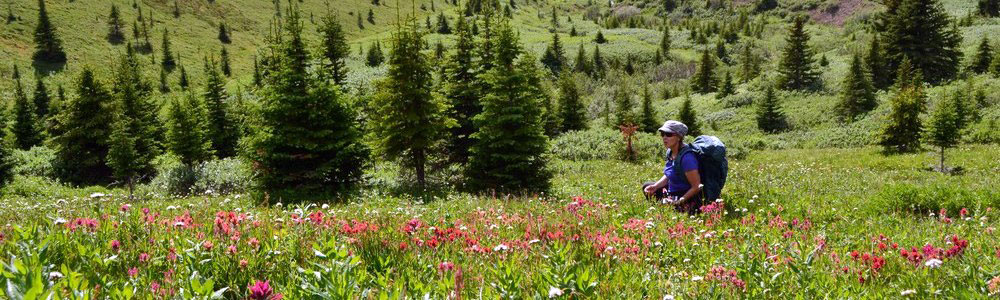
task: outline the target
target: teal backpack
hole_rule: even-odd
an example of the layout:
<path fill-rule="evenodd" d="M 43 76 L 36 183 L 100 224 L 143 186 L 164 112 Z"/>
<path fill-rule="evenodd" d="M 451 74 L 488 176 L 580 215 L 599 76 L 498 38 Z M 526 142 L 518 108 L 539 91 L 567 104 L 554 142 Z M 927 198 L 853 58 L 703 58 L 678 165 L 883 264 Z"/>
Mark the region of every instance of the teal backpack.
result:
<path fill-rule="evenodd" d="M 708 203 L 714 201 L 719 198 L 727 178 L 728 168 L 728 162 L 726 156 L 726 149 L 721 140 L 714 136 L 701 135 L 697 137 L 693 142 L 682 147 L 678 156 L 678 160 L 673 164 L 674 172 L 678 172 L 683 173 L 680 160 L 687 152 L 693 152 L 697 156 L 699 163 L 699 172 L 701 181 L 703 186 L 702 190 L 703 202 Z M 671 156 L 669 148 L 667 151 L 667 157 Z"/>

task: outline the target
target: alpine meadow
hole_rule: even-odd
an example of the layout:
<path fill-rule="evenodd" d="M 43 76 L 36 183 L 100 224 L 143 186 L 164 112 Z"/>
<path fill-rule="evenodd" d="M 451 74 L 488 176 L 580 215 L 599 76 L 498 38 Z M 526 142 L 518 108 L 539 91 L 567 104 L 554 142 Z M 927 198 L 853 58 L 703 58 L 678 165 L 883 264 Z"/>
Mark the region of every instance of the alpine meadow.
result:
<path fill-rule="evenodd" d="M 772 299 L 995 299 L 1000 293 L 1000 0 L 0 0 L 0 299 Z"/>

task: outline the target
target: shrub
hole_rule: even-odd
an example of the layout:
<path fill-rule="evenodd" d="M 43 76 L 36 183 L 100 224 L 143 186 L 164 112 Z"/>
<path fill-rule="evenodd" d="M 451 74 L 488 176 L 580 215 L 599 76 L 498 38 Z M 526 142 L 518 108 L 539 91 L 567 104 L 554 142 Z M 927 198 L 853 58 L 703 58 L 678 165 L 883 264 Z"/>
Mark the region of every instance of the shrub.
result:
<path fill-rule="evenodd" d="M 206 161 L 192 166 L 184 165 L 176 155 L 170 154 L 160 155 L 154 162 L 157 175 L 146 187 L 151 191 L 163 195 L 189 195 L 206 193 L 219 194 L 243 193 L 251 184 L 252 177 L 250 166 L 244 161 L 236 157 Z"/>
<path fill-rule="evenodd" d="M 625 143 L 619 130 L 604 128 L 594 128 L 589 130 L 567 132 L 552 141 L 551 153 L 560 159 L 575 160 L 600 160 L 625 159 Z M 637 152 L 636 161 L 658 160 L 662 159 L 664 152 L 662 141 L 656 134 L 646 133 L 637 133 L 633 142 L 633 149 Z"/>
<path fill-rule="evenodd" d="M 15 175 L 28 176 L 47 177 L 52 178 L 55 174 L 53 165 L 56 158 L 56 154 L 55 150 L 44 146 L 35 146 L 28 150 L 16 150 L 12 151 L 11 162 L 13 166 L 13 172 Z"/>
<path fill-rule="evenodd" d="M 904 211 L 922 215 L 937 213 L 943 209 L 954 215 L 963 208 L 969 209 L 995 206 L 1000 203 L 1000 194 L 994 191 L 981 189 L 973 190 L 943 184 L 919 185 L 905 183 L 884 186 L 875 198 L 876 203 L 875 208 L 882 212 Z"/>

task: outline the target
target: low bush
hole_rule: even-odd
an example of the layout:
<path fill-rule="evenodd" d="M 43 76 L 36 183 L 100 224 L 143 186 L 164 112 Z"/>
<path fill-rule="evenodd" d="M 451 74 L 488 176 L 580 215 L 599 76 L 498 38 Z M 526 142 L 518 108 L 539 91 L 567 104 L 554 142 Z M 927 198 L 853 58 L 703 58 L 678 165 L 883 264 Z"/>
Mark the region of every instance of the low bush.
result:
<path fill-rule="evenodd" d="M 215 194 L 227 194 L 244 192 L 250 187 L 252 178 L 251 171 L 248 165 L 243 161 L 237 158 L 229 158 L 213 160 L 190 166 L 182 164 L 176 156 L 169 154 L 159 156 L 155 161 L 157 174 L 145 188 L 152 192 L 163 195 L 189 195 L 206 193 Z"/>

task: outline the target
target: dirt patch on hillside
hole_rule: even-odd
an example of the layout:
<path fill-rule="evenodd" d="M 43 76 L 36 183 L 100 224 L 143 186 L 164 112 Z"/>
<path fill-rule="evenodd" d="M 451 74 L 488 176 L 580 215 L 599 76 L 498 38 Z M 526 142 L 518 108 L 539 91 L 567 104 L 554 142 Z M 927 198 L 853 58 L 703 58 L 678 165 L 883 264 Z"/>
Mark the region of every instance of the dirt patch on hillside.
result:
<path fill-rule="evenodd" d="M 807 12 L 816 23 L 819 23 L 838 26 L 842 26 L 848 19 L 856 14 L 875 8 L 877 4 L 866 0 L 840 0 L 829 2 Z"/>

